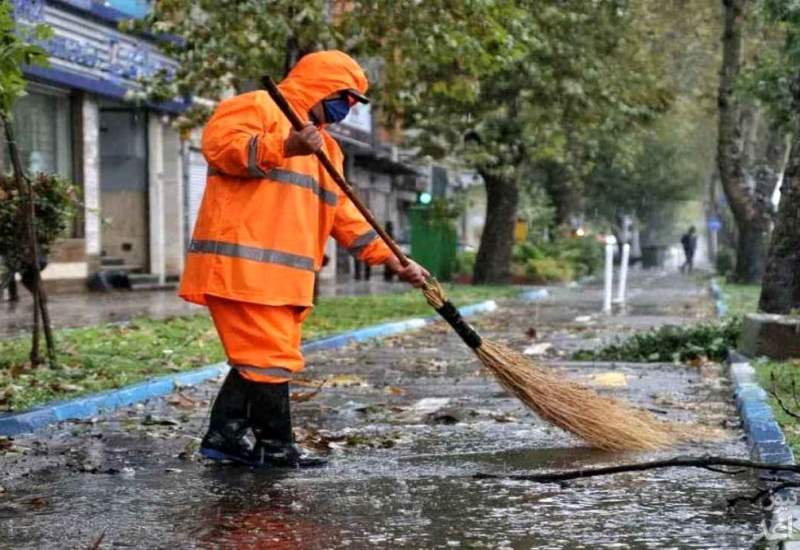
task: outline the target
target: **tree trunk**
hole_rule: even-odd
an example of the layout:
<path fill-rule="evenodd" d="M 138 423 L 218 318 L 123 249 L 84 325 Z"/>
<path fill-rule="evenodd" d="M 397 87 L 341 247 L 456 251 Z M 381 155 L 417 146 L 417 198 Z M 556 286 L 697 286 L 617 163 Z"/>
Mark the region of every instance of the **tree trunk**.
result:
<path fill-rule="evenodd" d="M 765 220 L 754 220 L 739 227 L 736 255 L 735 279 L 739 282 L 748 283 L 755 283 L 759 282 L 763 274 L 766 260 L 769 237 L 769 227 Z"/>
<path fill-rule="evenodd" d="M 760 309 L 768 313 L 788 314 L 793 310 L 800 309 L 800 131 L 794 135 L 794 141 L 781 188 L 782 196 L 776 223 L 769 248 L 759 305 Z"/>
<path fill-rule="evenodd" d="M 765 212 L 761 212 L 748 189 L 744 169 L 744 148 L 741 124 L 742 120 L 740 107 L 735 101 L 734 90 L 740 69 L 742 50 L 742 31 L 745 9 L 749 0 L 722 0 L 724 8 L 723 55 L 718 96 L 719 122 L 717 159 L 720 179 L 738 230 L 736 279 L 741 282 L 758 282 L 763 268 L 768 224 Z"/>
<path fill-rule="evenodd" d="M 577 214 L 581 212 L 581 197 L 570 170 L 561 163 L 553 162 L 548 162 L 541 165 L 545 173 L 544 182 L 544 188 L 551 200 L 555 209 L 555 227 L 569 226 Z"/>
<path fill-rule="evenodd" d="M 486 219 L 476 260 L 472 281 L 476 284 L 501 284 L 510 282 L 510 270 L 513 242 L 513 231 L 516 218 L 519 195 L 516 181 L 503 179 L 485 171 L 479 171 L 485 182 L 487 196 Z"/>
<path fill-rule="evenodd" d="M 55 347 L 47 304 L 46 295 L 41 283 L 41 276 L 39 264 L 39 255 L 36 224 L 35 197 L 31 182 L 25 174 L 15 139 L 13 128 L 9 119 L 3 116 L 2 120 L 6 136 L 16 184 L 21 195 L 25 197 L 26 207 L 24 217 L 29 243 L 30 254 L 29 259 L 30 267 L 33 273 L 32 289 L 34 314 L 30 360 L 33 365 L 41 362 L 39 340 L 40 314 L 45 336 L 49 362 L 50 366 L 54 366 L 56 361 Z"/>

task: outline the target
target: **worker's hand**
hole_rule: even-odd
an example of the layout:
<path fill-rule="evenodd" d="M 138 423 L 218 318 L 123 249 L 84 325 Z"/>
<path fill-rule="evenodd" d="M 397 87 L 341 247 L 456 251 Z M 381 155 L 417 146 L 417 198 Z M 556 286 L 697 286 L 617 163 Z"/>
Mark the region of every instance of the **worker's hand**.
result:
<path fill-rule="evenodd" d="M 323 144 L 323 139 L 318 129 L 309 121 L 306 126 L 299 132 L 292 129 L 284 144 L 284 156 L 289 157 L 313 154 L 322 148 Z"/>
<path fill-rule="evenodd" d="M 387 267 L 397 274 L 399 278 L 407 282 L 416 288 L 420 288 L 425 285 L 426 278 L 430 276 L 429 272 L 423 267 L 412 260 L 409 260 L 409 264 L 405 267 L 402 266 L 399 260 L 396 256 L 392 256 L 386 263 Z"/>

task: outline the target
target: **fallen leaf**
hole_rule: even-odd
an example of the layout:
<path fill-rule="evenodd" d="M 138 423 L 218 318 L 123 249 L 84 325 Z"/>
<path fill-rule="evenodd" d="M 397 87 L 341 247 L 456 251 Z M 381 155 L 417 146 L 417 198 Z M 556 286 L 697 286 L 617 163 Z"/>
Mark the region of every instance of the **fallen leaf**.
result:
<path fill-rule="evenodd" d="M 179 393 L 173 394 L 167 399 L 167 403 L 177 408 L 186 409 L 192 409 L 196 407 L 197 402 L 184 394 L 180 392 Z"/>
<path fill-rule="evenodd" d="M 695 367 L 702 367 L 710 363 L 707 357 L 703 356 L 698 356 L 688 361 L 688 365 Z"/>
<path fill-rule="evenodd" d="M 542 355 L 546 353 L 552 346 L 552 344 L 548 342 L 541 342 L 543 343 L 534 344 L 524 349 L 523 352 L 526 355 Z"/>
<path fill-rule="evenodd" d="M 149 426 L 156 425 L 171 426 L 175 426 L 179 425 L 179 422 L 173 419 L 162 417 L 158 417 L 148 414 L 141 422 L 142 425 Z"/>
<path fill-rule="evenodd" d="M 292 385 L 296 386 L 305 387 L 312 387 L 316 388 L 320 386 L 321 383 L 325 383 L 325 381 L 314 379 L 298 378 L 292 379 Z"/>
<path fill-rule="evenodd" d="M 621 372 L 613 372 L 606 372 L 594 374 L 589 377 L 590 383 L 597 386 L 613 388 L 620 387 L 627 387 L 627 378 L 625 374 Z"/>
<path fill-rule="evenodd" d="M 299 403 L 308 401 L 314 398 L 318 394 L 319 394 L 326 382 L 323 380 L 315 390 L 310 392 L 292 392 L 290 396 L 291 400 Z"/>
<path fill-rule="evenodd" d="M 350 374 L 338 374 L 340 375 L 335 375 L 327 380 L 328 384 L 332 387 L 347 387 L 358 386 L 365 387 L 369 385 L 358 375 Z"/>
<path fill-rule="evenodd" d="M 516 418 L 510 415 L 506 414 L 498 413 L 494 413 L 496 414 L 492 414 L 492 418 L 499 423 L 505 423 L 516 422 L 517 420 Z"/>
<path fill-rule="evenodd" d="M 70 393 L 75 392 L 82 391 L 84 387 L 74 384 L 65 383 L 59 382 L 50 385 L 50 387 L 53 391 Z"/>
<path fill-rule="evenodd" d="M 40 509 L 45 507 L 48 505 L 48 501 L 43 497 L 34 497 L 28 501 L 28 504 L 35 509 Z"/>

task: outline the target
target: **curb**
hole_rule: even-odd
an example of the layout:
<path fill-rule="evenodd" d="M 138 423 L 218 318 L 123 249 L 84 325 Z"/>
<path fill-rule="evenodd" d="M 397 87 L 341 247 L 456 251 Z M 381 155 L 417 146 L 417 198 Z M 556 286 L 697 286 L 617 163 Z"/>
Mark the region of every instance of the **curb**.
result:
<path fill-rule="evenodd" d="M 728 309 L 718 280 L 715 278 L 710 281 L 710 288 L 712 296 L 715 302 L 715 309 L 717 317 L 723 317 L 727 315 Z"/>
<path fill-rule="evenodd" d="M 230 368 L 223 362 L 178 374 L 154 378 L 125 387 L 67 400 L 53 402 L 24 412 L 0 416 L 0 436 L 11 436 L 35 431 L 55 422 L 88 418 L 145 400 L 170 394 L 179 387 L 195 385 L 224 374 Z M 438 315 L 425 318 L 414 318 L 396 322 L 383 323 L 308 342 L 300 347 L 304 353 L 340 348 L 350 343 L 385 337 L 420 328 L 438 319 Z M 463 317 L 468 317 L 496 310 L 498 306 L 494 299 L 458 308 Z M 545 288 L 524 292 L 521 298 L 527 301 L 543 299 L 549 295 Z"/>
<path fill-rule="evenodd" d="M 773 414 L 766 391 L 757 383 L 754 369 L 746 357 L 735 351 L 731 350 L 728 357 L 729 375 L 734 387 L 734 396 L 737 409 L 741 417 L 750 447 L 749 451 L 752 460 L 771 464 L 795 464 L 795 458 L 791 449 L 787 444 L 785 437 Z M 774 477 L 773 473 L 768 477 Z"/>
<path fill-rule="evenodd" d="M 794 465 L 796 461 L 792 450 L 787 444 L 784 433 L 775 418 L 766 392 L 758 383 L 755 370 L 747 357 L 733 349 L 729 349 L 727 361 L 729 376 L 734 388 L 734 397 L 737 410 L 742 420 L 743 428 L 747 437 L 750 459 L 757 462 Z M 762 533 L 773 548 L 776 544 L 781 548 L 798 548 L 798 542 L 793 540 L 792 527 L 798 519 L 797 495 L 790 489 L 785 489 L 773 495 L 774 505 L 764 509 L 765 519 L 762 525 Z M 710 286 L 715 302 L 717 317 L 723 317 L 728 311 L 724 296 L 717 280 L 712 278 Z M 783 477 L 789 477 L 794 474 L 764 471 L 756 476 L 764 483 Z"/>

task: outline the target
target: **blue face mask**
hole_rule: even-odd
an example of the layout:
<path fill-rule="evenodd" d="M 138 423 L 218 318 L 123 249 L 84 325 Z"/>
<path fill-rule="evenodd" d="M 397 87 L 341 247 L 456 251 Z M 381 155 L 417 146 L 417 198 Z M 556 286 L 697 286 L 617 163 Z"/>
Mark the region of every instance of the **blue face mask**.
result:
<path fill-rule="evenodd" d="M 323 107 L 326 123 L 330 124 L 340 122 L 348 115 L 350 108 L 349 101 L 345 98 L 327 99 L 323 101 Z"/>

